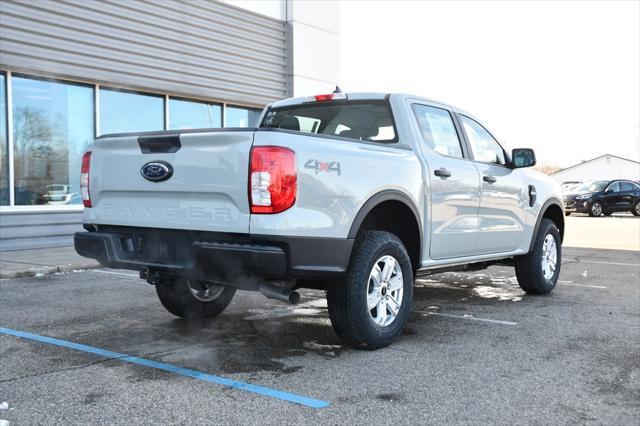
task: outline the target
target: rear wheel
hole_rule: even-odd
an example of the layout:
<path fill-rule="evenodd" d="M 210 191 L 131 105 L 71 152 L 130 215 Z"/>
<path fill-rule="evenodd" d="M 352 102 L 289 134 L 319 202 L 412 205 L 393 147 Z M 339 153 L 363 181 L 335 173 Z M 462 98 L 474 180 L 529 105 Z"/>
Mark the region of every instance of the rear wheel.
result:
<path fill-rule="evenodd" d="M 557 282 L 560 271 L 561 263 L 561 244 L 559 231 L 554 222 L 548 219 L 543 219 L 531 250 L 527 255 L 516 257 L 515 262 L 515 268 L 516 274 L 520 287 L 529 294 L 547 294 L 553 290 Z"/>
<path fill-rule="evenodd" d="M 638 216 L 640 216 L 640 200 L 638 200 L 634 205 L 631 211 L 633 215 Z"/>
<path fill-rule="evenodd" d="M 163 306 L 171 313 L 177 316 L 188 319 L 199 319 L 212 318 L 224 311 L 231 301 L 235 293 L 236 288 L 224 286 L 210 285 L 205 282 L 192 280 L 185 278 L 179 277 L 168 281 L 164 281 L 156 285 L 156 292 Z"/>
<path fill-rule="evenodd" d="M 602 203 L 600 201 L 596 201 L 592 203 L 588 213 L 590 215 L 588 216 L 596 217 L 601 216 L 604 210 L 603 207 Z"/>
<path fill-rule="evenodd" d="M 413 271 L 409 257 L 401 241 L 392 233 L 381 231 L 365 231 L 358 238 L 346 277 L 330 286 L 327 292 L 328 309 L 333 327 L 337 334 L 349 345 L 370 349 L 375 349 L 387 346 L 402 332 L 411 311 L 413 284 Z"/>

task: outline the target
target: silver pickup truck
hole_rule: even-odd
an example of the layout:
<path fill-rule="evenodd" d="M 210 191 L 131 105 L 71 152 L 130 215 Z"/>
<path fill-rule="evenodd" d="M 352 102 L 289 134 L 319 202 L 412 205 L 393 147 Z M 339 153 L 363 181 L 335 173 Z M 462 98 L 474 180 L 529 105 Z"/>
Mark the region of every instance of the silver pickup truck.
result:
<path fill-rule="evenodd" d="M 409 94 L 337 93 L 282 100 L 264 108 L 257 128 L 206 129 L 105 135 L 98 138 L 82 159 L 81 192 L 84 204 L 84 231 L 75 235 L 76 252 L 108 267 L 137 270 L 155 288 L 162 304 L 171 313 L 184 318 L 211 318 L 225 310 L 237 289 L 259 291 L 272 298 L 295 304 L 299 299 L 298 288 L 326 289 L 329 315 L 335 331 L 347 344 L 371 349 L 387 346 L 403 329 L 411 310 L 414 277 L 452 270 L 478 270 L 497 263 L 513 265 L 521 287 L 530 294 L 547 294 L 555 287 L 560 271 L 564 216 L 559 186 L 546 176 L 526 168 L 536 164 L 533 150 L 515 148 L 509 155 L 488 130 L 472 115 L 452 107 Z"/>

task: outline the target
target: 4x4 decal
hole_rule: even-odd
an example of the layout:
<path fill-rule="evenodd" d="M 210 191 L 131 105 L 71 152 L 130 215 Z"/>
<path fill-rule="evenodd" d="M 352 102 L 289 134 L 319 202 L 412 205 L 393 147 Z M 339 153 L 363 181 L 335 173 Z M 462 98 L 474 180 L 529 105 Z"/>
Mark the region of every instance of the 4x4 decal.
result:
<path fill-rule="evenodd" d="M 304 168 L 307 169 L 311 169 L 315 170 L 316 175 L 322 172 L 329 172 L 336 171 L 339 177 L 341 174 L 341 168 L 340 163 L 335 161 L 325 162 L 320 161 L 311 159 L 305 163 Z"/>

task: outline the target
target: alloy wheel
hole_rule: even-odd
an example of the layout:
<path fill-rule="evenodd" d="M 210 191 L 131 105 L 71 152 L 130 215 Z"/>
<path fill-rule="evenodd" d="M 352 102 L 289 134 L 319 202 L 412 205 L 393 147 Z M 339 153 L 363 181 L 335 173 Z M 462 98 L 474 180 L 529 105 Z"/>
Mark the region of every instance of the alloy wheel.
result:
<path fill-rule="evenodd" d="M 367 306 L 370 316 L 377 325 L 381 327 L 386 327 L 393 323 L 399 313 L 403 298 L 404 281 L 402 272 L 399 262 L 392 256 L 386 255 L 376 260 L 370 273 L 367 291 Z"/>
<path fill-rule="evenodd" d="M 557 263 L 557 259 L 558 253 L 556 241 L 553 235 L 547 234 L 544 240 L 542 247 L 542 257 L 541 261 L 542 271 L 545 278 L 549 280 L 554 276 L 556 268 Z"/>
<path fill-rule="evenodd" d="M 224 290 L 224 286 L 210 285 L 206 283 L 197 283 L 190 280 L 186 280 L 186 283 L 192 295 L 198 300 L 202 302 L 210 302 L 214 300 L 221 295 Z"/>

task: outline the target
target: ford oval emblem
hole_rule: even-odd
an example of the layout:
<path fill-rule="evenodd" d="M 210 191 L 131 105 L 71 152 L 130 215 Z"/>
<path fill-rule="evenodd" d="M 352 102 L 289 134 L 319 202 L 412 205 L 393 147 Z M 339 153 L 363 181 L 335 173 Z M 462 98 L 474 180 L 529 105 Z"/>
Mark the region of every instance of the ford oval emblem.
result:
<path fill-rule="evenodd" d="M 172 176 L 173 172 L 173 167 L 169 163 L 162 161 L 155 161 L 144 164 L 140 170 L 142 176 L 146 179 L 153 182 L 159 182 L 164 181 L 168 179 Z"/>

